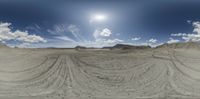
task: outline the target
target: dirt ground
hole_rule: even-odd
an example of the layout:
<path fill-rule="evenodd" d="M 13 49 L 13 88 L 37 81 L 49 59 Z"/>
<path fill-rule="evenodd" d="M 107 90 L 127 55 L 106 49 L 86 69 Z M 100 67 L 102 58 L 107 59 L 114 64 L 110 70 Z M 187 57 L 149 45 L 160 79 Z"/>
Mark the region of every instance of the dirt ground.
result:
<path fill-rule="evenodd" d="M 174 49 L 168 48 L 162 49 L 130 50 L 121 50 L 91 49 L 76 50 L 74 49 L 29 49 L 7 48 L 0 48 L 0 99 L 142 99 L 200 99 L 200 51 L 196 49 Z"/>

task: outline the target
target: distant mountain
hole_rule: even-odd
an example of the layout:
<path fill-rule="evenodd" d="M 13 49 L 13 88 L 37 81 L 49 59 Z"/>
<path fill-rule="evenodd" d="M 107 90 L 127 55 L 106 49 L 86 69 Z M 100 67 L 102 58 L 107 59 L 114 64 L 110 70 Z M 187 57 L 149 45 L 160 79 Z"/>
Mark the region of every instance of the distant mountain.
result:
<path fill-rule="evenodd" d="M 167 48 L 180 49 L 200 49 L 200 43 L 196 42 L 181 42 L 177 43 L 167 44 L 168 43 L 155 47 L 158 48 Z"/>
<path fill-rule="evenodd" d="M 81 49 L 87 49 L 87 47 L 81 46 L 76 46 L 75 49 L 78 49 L 76 50 Z"/>
<path fill-rule="evenodd" d="M 104 46 L 106 47 L 102 47 L 102 49 L 111 49 L 113 47 L 111 46 Z"/>
<path fill-rule="evenodd" d="M 120 49 L 124 50 L 129 49 L 148 49 L 152 47 L 148 46 L 138 46 L 125 44 L 117 44 L 112 47 L 103 47 L 103 49 Z"/>

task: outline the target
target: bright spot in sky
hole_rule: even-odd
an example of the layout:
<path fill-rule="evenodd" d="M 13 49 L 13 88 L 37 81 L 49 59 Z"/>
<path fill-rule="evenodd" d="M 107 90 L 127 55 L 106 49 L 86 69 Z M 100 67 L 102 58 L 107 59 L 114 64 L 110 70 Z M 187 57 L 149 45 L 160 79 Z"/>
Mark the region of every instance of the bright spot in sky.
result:
<path fill-rule="evenodd" d="M 101 21 L 106 19 L 106 16 L 104 15 L 95 15 L 94 18 L 96 20 Z"/>
<path fill-rule="evenodd" d="M 95 14 L 97 15 L 93 15 L 90 21 L 91 22 L 97 21 L 98 22 L 105 21 L 107 18 L 107 16 L 102 14 Z"/>

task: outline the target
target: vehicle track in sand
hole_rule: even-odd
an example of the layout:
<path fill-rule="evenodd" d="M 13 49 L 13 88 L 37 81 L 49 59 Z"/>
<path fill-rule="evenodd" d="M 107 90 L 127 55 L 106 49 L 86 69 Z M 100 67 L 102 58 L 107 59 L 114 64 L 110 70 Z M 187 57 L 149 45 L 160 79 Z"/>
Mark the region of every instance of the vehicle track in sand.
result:
<path fill-rule="evenodd" d="M 182 56 L 184 53 L 184 51 L 172 50 L 168 50 L 168 54 L 169 58 L 165 58 L 153 55 L 153 57 L 159 59 L 166 60 L 170 61 L 171 65 L 169 63 L 168 68 L 170 72 L 169 78 L 170 84 L 174 90 L 178 93 L 180 94 L 176 96 L 177 98 L 181 96 L 181 97 L 194 98 L 200 97 L 200 78 L 199 79 L 200 71 L 198 70 L 200 58 L 193 57 L 189 57 L 188 55 L 188 59 L 186 56 Z M 187 66 L 186 64 L 187 62 Z M 185 61 L 182 61 L 183 60 Z M 197 64 L 194 64 L 195 63 Z"/>
<path fill-rule="evenodd" d="M 139 98 L 180 98 L 178 97 L 187 98 L 194 98 L 199 97 L 200 89 L 200 85 L 198 77 L 199 73 L 197 66 L 198 64 L 198 56 L 184 57 L 188 55 L 178 50 L 156 51 L 158 50 L 146 53 L 142 52 L 117 53 L 101 52 L 86 52 L 79 52 L 73 51 L 73 53 L 66 53 L 64 50 L 58 53 L 54 51 L 47 53 L 38 53 L 38 57 L 44 57 L 33 65 L 29 67 L 19 69 L 15 70 L 4 69 L 0 69 L 0 97 L 11 96 L 15 97 L 22 96 L 35 96 L 33 97 L 42 96 L 47 99 L 51 97 L 68 98 L 73 97 L 80 98 L 84 97 L 87 98 L 112 98 L 116 99 Z M 25 59 L 31 56 L 27 55 L 22 57 Z M 35 54 L 34 59 L 38 58 Z M 22 61 L 22 59 L 18 59 L 18 61 Z M 197 74 L 191 74 L 191 72 L 195 73 Z"/>
<path fill-rule="evenodd" d="M 93 96 L 112 98 L 116 98 L 122 97 L 120 98 L 131 97 L 138 97 L 142 98 L 147 97 L 158 97 L 158 94 L 163 93 L 165 93 L 164 88 L 165 84 L 167 84 L 165 80 L 166 76 L 166 67 L 162 66 L 159 66 L 159 64 L 153 62 L 156 61 L 153 58 L 146 62 L 140 62 L 138 61 L 140 60 L 136 61 L 140 63 L 134 63 L 134 61 L 130 61 L 133 62 L 129 64 L 129 67 L 123 66 L 121 67 L 125 67 L 127 68 L 115 69 L 108 69 L 102 68 L 104 67 L 98 68 L 102 65 L 98 66 L 93 66 L 95 65 L 90 63 L 102 62 L 100 61 L 102 60 L 93 60 L 89 58 L 90 62 L 91 60 L 93 62 L 87 63 L 83 62 L 83 60 L 79 58 L 78 60 L 76 56 L 72 56 L 71 58 L 73 62 L 75 65 L 73 69 L 74 76 L 73 76 L 78 88 L 73 88 L 76 89 L 85 90 Z M 157 89 L 158 90 L 151 91 L 149 91 L 153 89 Z M 103 60 L 102 59 L 105 63 L 108 61 Z M 112 58 L 113 60 L 118 58 Z M 134 64 L 133 66 L 130 64 Z"/>
<path fill-rule="evenodd" d="M 62 84 L 60 83 L 64 83 L 67 76 L 67 72 L 68 72 L 66 65 L 66 59 L 64 54 L 64 56 L 60 55 L 58 55 L 58 57 L 51 58 L 51 57 L 44 61 L 46 62 L 39 65 L 35 66 L 35 68 L 31 67 L 34 69 L 27 69 L 25 72 L 24 70 L 19 72 L 20 71 L 6 72 L 1 72 L 0 71 L 1 75 L 9 76 L 13 76 L 20 77 L 20 81 L 19 79 L 6 80 L 2 79 L 0 81 L 0 96 L 9 95 L 25 96 L 29 95 L 33 96 L 36 95 L 51 93 L 61 86 Z M 26 77 L 22 77 L 25 76 L 26 74 Z"/>

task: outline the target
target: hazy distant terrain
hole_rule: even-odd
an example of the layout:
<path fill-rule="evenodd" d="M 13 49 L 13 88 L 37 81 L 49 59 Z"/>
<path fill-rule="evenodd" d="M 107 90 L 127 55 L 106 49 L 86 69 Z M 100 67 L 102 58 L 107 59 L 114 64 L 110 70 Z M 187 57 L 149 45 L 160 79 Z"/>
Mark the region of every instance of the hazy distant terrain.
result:
<path fill-rule="evenodd" d="M 154 48 L 146 47 L 134 48 L 136 47 L 120 49 L 119 45 L 116 49 L 111 49 L 107 48 L 103 49 L 90 49 L 79 47 L 79 49 L 31 49 L 9 48 L 5 46 L 0 46 L 0 99 L 73 99 L 135 99 L 139 98 L 146 99 L 196 99 L 200 99 L 200 48 L 198 44 L 194 43 L 176 43 L 174 44 L 167 44 Z"/>

